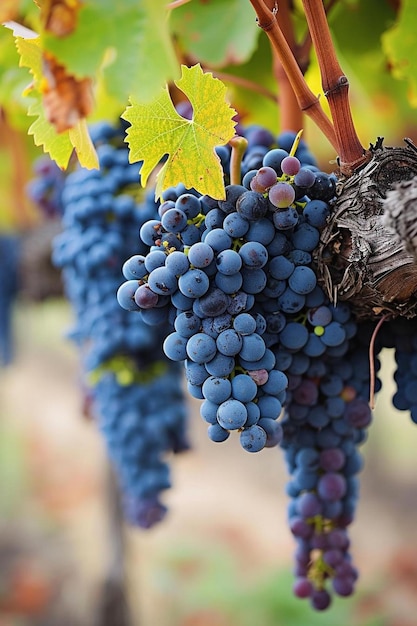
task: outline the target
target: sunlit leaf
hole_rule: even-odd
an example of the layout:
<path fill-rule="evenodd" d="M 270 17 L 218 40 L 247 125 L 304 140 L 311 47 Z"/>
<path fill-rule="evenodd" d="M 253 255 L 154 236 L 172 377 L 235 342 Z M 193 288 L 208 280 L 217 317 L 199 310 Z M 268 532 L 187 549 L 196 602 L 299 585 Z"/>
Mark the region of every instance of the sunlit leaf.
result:
<path fill-rule="evenodd" d="M 99 167 L 98 157 L 88 131 L 87 123 L 85 119 L 81 119 L 75 126 L 75 127 L 69 130 L 69 137 L 71 142 L 75 149 L 80 165 L 87 169 L 98 169 Z"/>
<path fill-rule="evenodd" d="M 182 66 L 182 76 L 175 84 L 187 96 L 193 108 L 193 120 L 186 119 L 177 113 L 171 100 L 168 90 L 164 89 L 158 98 L 150 104 L 143 104 L 133 101 L 121 117 L 132 124 L 127 132 L 127 141 L 130 149 L 129 158 L 131 162 L 143 161 L 141 172 L 141 180 L 144 187 L 149 176 L 164 156 L 169 156 L 157 175 L 156 198 L 160 198 L 164 189 L 182 182 L 187 188 L 195 188 L 201 193 L 220 199 L 225 197 L 222 167 L 214 148 L 218 145 L 226 144 L 234 135 L 234 128 L 236 124 L 232 119 L 236 112 L 225 100 L 225 85 L 209 73 L 203 73 L 199 64 L 189 68 Z"/>
<path fill-rule="evenodd" d="M 91 102 L 89 98 L 89 80 L 77 81 L 72 77 L 68 77 L 63 69 L 52 62 L 48 65 L 48 70 L 52 77 L 46 71 L 45 59 L 39 44 L 39 39 L 25 39 L 17 37 L 15 42 L 20 55 L 20 64 L 29 68 L 34 78 L 34 86 L 32 93 L 35 100 L 29 108 L 28 114 L 37 118 L 30 127 L 28 132 L 33 136 L 35 145 L 41 146 L 62 169 L 66 169 L 74 148 L 80 164 L 88 169 L 98 168 L 98 158 L 94 147 L 89 136 L 86 119 Z M 50 89 L 48 81 L 55 85 L 54 89 Z M 55 118 L 55 123 L 51 124 L 51 118 Z"/>
<path fill-rule="evenodd" d="M 73 150 L 73 146 L 69 137 L 68 132 L 62 133 L 57 133 L 53 126 L 46 120 L 44 111 L 41 100 L 37 99 L 30 107 L 28 113 L 38 118 L 32 124 L 29 129 L 29 134 L 33 135 L 35 145 L 43 147 L 44 152 L 48 153 L 53 160 L 63 169 L 67 168 Z"/>

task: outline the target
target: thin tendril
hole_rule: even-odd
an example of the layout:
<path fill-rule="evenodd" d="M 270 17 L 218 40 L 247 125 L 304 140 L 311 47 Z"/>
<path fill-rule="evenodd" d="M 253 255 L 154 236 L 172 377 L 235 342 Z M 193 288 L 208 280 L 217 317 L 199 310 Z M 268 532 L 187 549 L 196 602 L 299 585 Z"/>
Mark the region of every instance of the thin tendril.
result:
<path fill-rule="evenodd" d="M 372 334 L 369 346 L 369 355 L 370 377 L 370 386 L 369 405 L 372 411 L 375 407 L 375 373 L 374 350 L 376 337 L 383 323 L 390 317 L 391 317 L 391 313 L 387 313 L 379 320 Z"/>

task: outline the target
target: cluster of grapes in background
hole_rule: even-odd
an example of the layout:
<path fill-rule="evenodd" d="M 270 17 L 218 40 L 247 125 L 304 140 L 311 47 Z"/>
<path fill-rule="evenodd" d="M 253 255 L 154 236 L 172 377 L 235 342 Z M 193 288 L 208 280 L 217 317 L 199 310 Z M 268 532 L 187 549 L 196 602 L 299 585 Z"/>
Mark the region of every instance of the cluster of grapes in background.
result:
<path fill-rule="evenodd" d="M 161 350 L 162 330 L 136 321 L 118 305 L 115 295 L 122 278 L 121 267 L 124 261 L 138 246 L 138 231 L 143 222 L 155 216 L 157 209 L 151 193 L 138 197 L 137 167 L 129 164 L 123 128 L 103 123 L 92 128 L 91 133 L 99 156 L 100 170 L 88 170 L 75 166 L 64 178 L 55 178 L 59 183 L 54 190 L 50 183 L 55 170 L 41 166 L 35 171 L 48 174 L 44 186 L 35 179 L 28 190 L 50 215 L 61 214 L 61 231 L 53 240 L 52 261 L 62 272 L 65 292 L 72 306 L 74 317 L 73 327 L 68 334 L 79 350 L 86 402 L 102 433 L 120 483 L 126 517 L 131 523 L 146 529 L 161 520 L 167 510 L 160 498 L 162 491 L 170 487 L 168 455 L 189 449 L 186 435 L 187 405 L 182 388 L 178 385 L 179 369 L 177 364 L 168 360 Z M 157 390 L 162 385 L 164 392 L 162 396 Z"/>
<path fill-rule="evenodd" d="M 149 189 L 139 201 L 138 166 L 130 166 L 122 131 L 103 123 L 91 131 L 100 158 L 100 171 L 86 171 L 78 167 L 67 176 L 59 196 L 63 207 L 62 234 L 55 239 L 53 260 L 63 271 L 66 292 L 74 308 L 76 321 L 71 337 L 79 347 L 91 385 L 94 411 L 120 478 L 127 519 L 146 528 L 163 518 L 166 510 L 158 495 L 171 484 L 165 454 L 186 449 L 186 403 L 182 391 L 182 373 L 189 395 L 202 401 L 199 410 L 210 440 L 220 443 L 237 434 L 244 451 L 258 453 L 265 448 L 282 448 L 288 469 L 288 523 L 296 542 L 294 594 L 309 599 L 314 609 L 324 610 L 331 604 L 332 595 L 351 596 L 359 575 L 352 558 L 348 528 L 353 521 L 359 494 L 358 475 L 364 465 L 360 449 L 371 423 L 370 392 L 379 389 L 381 381 L 370 378 L 369 347 L 375 324 L 356 320 L 347 302 L 332 303 L 317 280 L 314 255 L 336 198 L 336 176 L 320 171 L 305 142 L 290 131 L 276 137 L 258 125 L 238 130 L 249 142 L 241 164 L 241 182 L 230 183 L 230 146 L 219 146 L 216 150 L 223 166 L 226 198 L 216 200 L 180 185 L 166 190 L 158 203 Z M 417 362 L 415 354 L 417 324 L 412 320 L 386 320 L 375 342 L 374 357 L 377 369 L 382 348 L 394 348 L 397 362 L 395 406 L 417 419 Z M 163 384 L 163 402 L 158 392 Z"/>
<path fill-rule="evenodd" d="M 14 305 L 18 294 L 20 285 L 19 266 L 21 243 L 19 235 L 12 232 L 0 232 L 0 342 L 0 366 L 8 366 L 13 360 L 14 353 L 13 316 Z"/>

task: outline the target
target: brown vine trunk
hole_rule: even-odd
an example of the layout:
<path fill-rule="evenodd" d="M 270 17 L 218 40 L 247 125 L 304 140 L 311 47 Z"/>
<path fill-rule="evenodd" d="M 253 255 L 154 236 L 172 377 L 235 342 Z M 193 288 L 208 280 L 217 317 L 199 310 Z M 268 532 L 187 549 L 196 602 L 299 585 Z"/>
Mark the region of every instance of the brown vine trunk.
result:
<path fill-rule="evenodd" d="M 391 218 L 390 205 L 395 191 L 395 203 L 401 203 L 403 195 L 396 187 L 406 181 L 411 181 L 408 186 L 417 187 L 417 149 L 410 140 L 402 147 L 384 147 L 379 139 L 372 149 L 372 160 L 348 178 L 341 176 L 331 219 L 321 236 L 321 243 L 317 251 L 316 260 L 320 281 L 333 302 L 340 300 L 348 300 L 359 319 L 374 319 L 386 313 L 414 317 L 417 312 L 417 264 L 409 245 L 392 229 L 396 220 Z M 397 206 L 395 215 L 402 214 L 401 208 Z"/>

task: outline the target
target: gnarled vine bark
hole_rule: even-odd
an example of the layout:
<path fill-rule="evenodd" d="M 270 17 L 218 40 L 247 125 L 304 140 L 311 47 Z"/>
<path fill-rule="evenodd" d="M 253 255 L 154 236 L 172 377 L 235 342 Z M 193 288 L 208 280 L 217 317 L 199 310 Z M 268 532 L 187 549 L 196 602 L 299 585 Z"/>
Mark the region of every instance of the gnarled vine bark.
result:
<path fill-rule="evenodd" d="M 372 159 L 350 177 L 340 177 L 337 192 L 338 196 L 334 204 L 331 219 L 322 233 L 320 245 L 316 253 L 316 262 L 321 282 L 332 300 L 348 300 L 359 319 L 380 317 L 383 312 L 412 317 L 417 313 L 417 263 L 406 241 L 393 231 L 390 204 L 395 201 L 395 215 L 402 214 L 401 204 L 405 194 L 400 191 L 407 180 L 407 188 L 417 189 L 417 150 L 410 140 L 402 147 L 383 147 L 380 139 L 375 145 L 371 147 Z"/>

